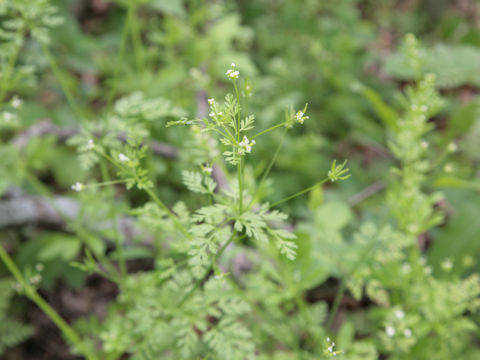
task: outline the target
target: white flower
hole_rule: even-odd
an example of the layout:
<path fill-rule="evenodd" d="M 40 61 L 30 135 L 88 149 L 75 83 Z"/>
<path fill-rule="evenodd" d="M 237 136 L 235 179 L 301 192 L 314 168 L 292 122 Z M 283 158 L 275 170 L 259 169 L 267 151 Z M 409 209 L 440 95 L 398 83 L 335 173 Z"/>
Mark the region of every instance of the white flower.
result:
<path fill-rule="evenodd" d="M 12 120 L 13 120 L 14 116 L 14 114 L 10 112 L 4 112 L 3 115 L 4 120 L 8 122 Z"/>
<path fill-rule="evenodd" d="M 422 140 L 421 145 L 421 146 L 423 149 L 427 149 L 429 146 L 428 142 L 424 140 Z"/>
<path fill-rule="evenodd" d="M 120 158 L 118 159 L 122 162 L 125 162 L 130 160 L 127 156 L 122 153 L 120 153 L 118 157 Z"/>
<path fill-rule="evenodd" d="M 431 275 L 432 273 L 432 268 L 430 266 L 426 266 L 424 269 L 424 273 L 427 275 Z"/>
<path fill-rule="evenodd" d="M 453 165 L 449 163 L 450 164 L 446 164 L 443 169 L 445 173 L 452 173 L 454 169 L 453 170 Z"/>
<path fill-rule="evenodd" d="M 226 74 L 231 80 L 238 79 L 239 75 L 240 74 L 238 70 L 234 70 L 230 69 L 226 72 Z"/>
<path fill-rule="evenodd" d="M 211 105 L 213 105 L 215 101 L 213 98 L 209 98 L 211 99 L 208 99 L 208 103 Z"/>
<path fill-rule="evenodd" d="M 451 259 L 447 258 L 442 261 L 441 266 L 443 270 L 448 271 L 452 270 L 453 266 Z"/>
<path fill-rule="evenodd" d="M 235 70 L 236 65 L 232 61 L 231 65 L 231 69 L 227 70 L 226 74 L 229 78 L 231 80 L 238 79 L 240 72 L 237 70 Z"/>
<path fill-rule="evenodd" d="M 303 124 L 306 119 L 309 119 L 309 116 L 305 116 L 304 112 L 302 111 L 298 111 L 295 116 L 296 116 L 296 121 L 301 124 Z"/>
<path fill-rule="evenodd" d="M 78 182 L 77 181 L 72 187 L 71 186 L 72 190 L 79 192 L 83 190 L 85 187 L 82 183 Z"/>
<path fill-rule="evenodd" d="M 453 142 L 452 142 L 448 144 L 447 150 L 450 152 L 454 152 L 458 150 L 458 146 Z"/>
<path fill-rule="evenodd" d="M 252 149 L 252 146 L 256 144 L 256 142 L 255 140 L 249 141 L 249 140 L 245 135 L 243 139 L 239 144 L 239 148 L 240 146 L 239 153 L 240 155 L 244 155 L 246 153 L 250 153 Z"/>
<path fill-rule="evenodd" d="M 87 143 L 87 150 L 92 150 L 95 146 L 95 145 L 92 139 L 89 139 Z"/>
<path fill-rule="evenodd" d="M 18 97 L 19 96 L 14 96 L 11 101 L 11 103 L 12 107 L 17 108 L 18 108 L 23 104 L 23 100 Z"/>
<path fill-rule="evenodd" d="M 210 175 L 211 175 L 212 171 L 213 171 L 213 167 L 206 165 L 201 165 L 201 169 L 205 174 Z"/>
<path fill-rule="evenodd" d="M 389 337 L 393 337 L 395 334 L 395 329 L 393 327 L 389 326 L 387 326 L 385 330 L 387 336 Z"/>
<path fill-rule="evenodd" d="M 406 263 L 403 263 L 401 269 L 402 273 L 404 273 L 405 274 L 410 272 L 411 268 L 410 264 Z"/>
<path fill-rule="evenodd" d="M 215 113 L 214 112 L 210 112 L 209 115 L 210 117 L 214 117 L 215 115 Z"/>
<path fill-rule="evenodd" d="M 404 335 L 407 337 L 411 337 L 412 333 L 412 331 L 408 328 L 407 327 L 404 331 Z"/>
<path fill-rule="evenodd" d="M 401 310 L 396 310 L 395 312 L 395 316 L 399 319 L 403 319 L 405 317 L 405 313 Z"/>

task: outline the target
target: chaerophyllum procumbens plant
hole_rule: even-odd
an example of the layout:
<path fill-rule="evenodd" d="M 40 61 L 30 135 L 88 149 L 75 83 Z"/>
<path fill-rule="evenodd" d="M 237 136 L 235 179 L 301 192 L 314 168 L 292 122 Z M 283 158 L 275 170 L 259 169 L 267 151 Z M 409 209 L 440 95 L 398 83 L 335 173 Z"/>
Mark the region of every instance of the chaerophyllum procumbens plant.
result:
<path fill-rule="evenodd" d="M 144 231 L 153 234 L 155 269 L 149 273 L 127 274 L 123 238 L 117 241 L 114 262 L 119 261 L 121 272 L 116 271 L 111 259 L 104 259 L 87 247 L 89 256 L 78 266 L 89 272 L 96 272 L 118 282 L 121 292 L 113 311 L 98 330 L 96 341 L 100 341 L 103 355 L 113 359 L 127 352 L 142 358 L 192 359 L 204 356 L 221 359 L 244 359 L 256 357 L 255 353 L 267 351 L 268 346 L 264 339 L 276 325 L 280 326 L 284 318 L 271 309 L 263 309 L 244 291 L 240 273 L 234 273 L 236 258 L 244 253 L 257 253 L 257 262 L 273 263 L 271 270 L 295 259 L 298 247 L 295 234 L 286 214 L 278 209 L 279 205 L 305 193 L 325 182 L 343 180 L 350 176 L 345 162 L 338 164 L 334 161 L 323 180 L 272 204 L 259 201 L 258 189 L 266 181 L 281 148 L 280 144 L 257 181 L 252 175 L 250 164 L 255 163 L 255 150 L 271 131 L 286 131 L 309 120 L 307 106 L 297 111 L 290 109 L 286 110 L 284 120 L 269 128 L 259 130 L 255 116 L 245 112 L 247 98 L 240 82 L 241 72 L 233 62 L 225 75 L 235 91 L 226 95 L 223 100 L 211 98 L 207 100 L 209 111 L 206 117 L 194 119 L 183 118 L 166 122 L 168 128 L 181 126 L 193 143 L 201 142 L 210 149 L 192 164 L 187 164 L 180 176 L 187 189 L 199 199 L 201 207 L 190 209 L 184 201 L 169 206 L 157 193 L 155 176 L 147 169 L 148 147 L 148 130 L 141 125 L 151 111 L 151 101 L 136 97 L 131 108 L 115 105 L 113 115 L 104 119 L 106 125 L 127 136 L 124 142 L 111 132 L 100 137 L 91 128 L 73 139 L 86 166 L 90 167 L 103 164 L 113 171 L 116 177 L 100 182 L 78 182 L 72 185 L 72 190 L 87 194 L 105 187 L 124 185 L 127 190 L 143 191 L 148 197 L 147 202 L 131 211 Z M 313 330 L 308 349 L 317 356 L 337 356 L 333 341 L 325 343 L 326 333 Z M 302 321 L 314 326 L 308 319 L 312 312 L 296 290 L 281 302 L 299 305 Z M 300 348 L 300 339 L 295 339 L 296 325 L 288 324 L 291 330 L 277 335 L 276 342 L 285 344 L 293 351 Z M 265 328 L 256 330 L 254 324 L 258 321 L 265 322 Z M 131 116 L 125 115 L 134 109 L 138 110 Z M 256 340 L 257 331 L 263 335 Z M 130 103 L 122 99 L 119 104 Z"/>

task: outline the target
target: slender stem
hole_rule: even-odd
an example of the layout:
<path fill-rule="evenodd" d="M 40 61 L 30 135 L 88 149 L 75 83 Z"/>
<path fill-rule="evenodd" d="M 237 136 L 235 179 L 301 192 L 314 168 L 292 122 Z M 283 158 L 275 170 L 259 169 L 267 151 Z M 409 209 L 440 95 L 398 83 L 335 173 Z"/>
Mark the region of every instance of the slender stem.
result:
<path fill-rule="evenodd" d="M 19 31 L 21 42 L 14 50 L 11 56 L 10 57 L 6 68 L 4 74 L 0 88 L 0 103 L 2 103 L 7 92 L 8 88 L 9 81 L 12 74 L 13 70 L 23 44 L 23 40 L 25 31 L 23 28 Z"/>
<path fill-rule="evenodd" d="M 326 326 L 327 329 L 330 329 L 332 325 L 336 315 L 339 309 L 341 301 L 345 293 L 346 289 L 346 282 L 344 277 L 341 281 L 334 300 L 331 311 L 330 312 Z"/>
<path fill-rule="evenodd" d="M 127 180 L 121 179 L 117 179 L 119 180 L 114 180 L 104 181 L 96 183 L 90 184 L 85 185 L 85 188 L 95 188 L 105 186 L 113 185 L 118 184 L 122 184 L 127 182 Z"/>
<path fill-rule="evenodd" d="M 112 220 L 111 223 L 116 248 L 118 256 L 118 260 L 120 268 L 122 286 L 125 281 L 127 274 L 127 267 L 123 249 L 122 239 L 120 233 L 118 229 L 118 224 L 115 220 L 116 216 L 114 205 L 109 210 L 109 212 Z M 110 180 L 110 176 L 108 170 L 107 165 L 104 158 L 100 158 L 100 164 L 101 172 L 103 180 L 103 184 L 114 184 L 119 182 L 119 180 Z M 112 203 L 114 200 L 114 192 L 109 187 L 109 193 Z"/>
<path fill-rule="evenodd" d="M 141 72 L 144 70 L 143 61 L 143 57 L 142 42 L 140 29 L 138 24 L 137 13 L 138 9 L 134 1 L 130 6 L 132 8 L 130 12 L 131 19 L 130 22 L 131 26 L 130 26 L 135 59 L 137 68 L 137 71 Z"/>
<path fill-rule="evenodd" d="M 129 31 L 131 25 L 133 10 L 133 6 L 128 6 L 128 8 L 123 27 L 120 48 L 117 57 L 117 59 L 113 76 L 113 83 L 109 95 L 107 99 L 107 107 L 106 105 L 107 110 L 110 110 L 112 103 L 116 93 L 117 83 L 117 77 L 124 59 L 124 55 L 127 43 Z"/>
<path fill-rule="evenodd" d="M 243 161 L 244 161 L 242 156 L 240 156 L 240 159 L 237 165 L 238 184 L 239 192 L 239 214 L 243 213 L 243 176 L 242 171 Z M 238 111 L 236 128 L 237 142 L 239 144 L 241 135 L 240 133 L 241 117 L 240 98 L 238 89 L 235 78 L 233 82 L 237 100 Z"/>
<path fill-rule="evenodd" d="M 294 194 L 287 197 L 270 205 L 270 207 L 274 207 L 280 204 L 297 197 L 312 190 L 316 187 L 323 184 L 329 180 L 329 177 L 326 178 L 322 180 L 323 181 L 318 182 L 311 186 Z"/>
<path fill-rule="evenodd" d="M 271 127 L 253 136 L 252 139 L 253 139 L 264 134 L 269 132 L 273 130 L 286 125 L 287 123 L 288 122 L 285 122 L 278 124 Z"/>
<path fill-rule="evenodd" d="M 163 209 L 176 225 L 185 236 L 189 238 L 192 236 L 190 234 L 184 226 L 179 220 L 177 216 L 168 208 L 152 190 L 146 187 L 145 191 L 159 207 Z"/>
<path fill-rule="evenodd" d="M 88 237 L 88 233 L 86 229 L 75 222 L 73 222 L 51 198 L 52 195 L 49 189 L 34 176 L 25 170 L 26 178 L 37 192 L 45 196 L 51 205 L 65 222 L 70 224 L 75 231 L 81 236 Z M 116 277 L 117 270 L 114 265 L 110 262 L 108 258 L 102 255 L 97 255 L 97 257 L 102 265 L 110 271 L 112 275 L 108 275 L 107 279 L 111 279 Z M 96 252 L 90 245 L 90 243 L 85 241 L 85 245 L 93 252 Z"/>
<path fill-rule="evenodd" d="M 73 112 L 80 122 L 84 122 L 85 119 L 76 103 L 72 94 L 67 84 L 59 67 L 49 49 L 45 44 L 42 44 L 42 50 L 48 61 L 52 70 L 60 85 L 69 105 Z"/>
<path fill-rule="evenodd" d="M 212 261 L 212 264 L 206 272 L 206 273 L 203 278 L 196 282 L 192 289 L 182 298 L 177 306 L 179 308 L 189 299 L 200 285 L 208 278 L 210 272 L 214 267 L 213 263 L 215 265 L 218 260 L 218 259 L 223 253 L 228 246 L 234 239 L 234 233 L 233 232 L 228 241 L 225 242 L 225 243 L 219 250 L 215 256 Z"/>
<path fill-rule="evenodd" d="M 259 191 L 263 185 L 267 178 L 279 154 L 284 142 L 288 128 L 285 128 L 282 138 L 280 142 L 277 147 L 277 148 L 264 173 L 262 176 L 261 180 L 257 186 L 257 188 L 250 202 L 246 208 L 250 209 L 256 199 L 257 196 Z"/>
<path fill-rule="evenodd" d="M 7 268 L 21 285 L 25 292 L 25 295 L 37 305 L 57 326 L 68 340 L 75 345 L 75 346 L 88 360 L 94 360 L 98 358 L 82 343 L 82 341 L 79 336 L 57 312 L 48 304 L 24 278 L 21 272 L 5 249 L 0 244 L 0 257 Z"/>

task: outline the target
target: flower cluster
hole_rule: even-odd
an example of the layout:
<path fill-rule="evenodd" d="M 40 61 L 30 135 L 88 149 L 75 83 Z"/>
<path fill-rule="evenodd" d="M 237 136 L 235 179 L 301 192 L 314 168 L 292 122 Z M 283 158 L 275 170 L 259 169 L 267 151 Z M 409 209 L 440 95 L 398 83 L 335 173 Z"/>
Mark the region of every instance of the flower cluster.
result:
<path fill-rule="evenodd" d="M 79 182 L 76 182 L 72 187 L 71 186 L 72 190 L 79 192 L 83 190 L 85 187 L 86 186 Z"/>
<path fill-rule="evenodd" d="M 327 344 L 327 348 L 324 352 L 325 355 L 328 356 L 336 356 L 339 354 L 343 353 L 343 351 L 334 351 L 335 344 L 328 336 L 326 340 Z"/>
<path fill-rule="evenodd" d="M 240 73 L 237 69 L 236 71 L 236 67 L 235 63 L 231 63 L 231 69 L 227 70 L 226 74 L 230 80 L 235 80 L 239 78 Z"/>
<path fill-rule="evenodd" d="M 309 116 L 306 116 L 303 111 L 301 111 L 299 110 L 295 115 L 297 123 L 303 124 L 305 120 L 309 119 Z"/>
<path fill-rule="evenodd" d="M 249 141 L 249 140 L 245 135 L 240 143 L 239 141 L 239 151 L 238 151 L 240 155 L 245 155 L 245 153 L 250 153 L 252 149 L 252 146 L 256 144 L 256 141 L 254 140 Z"/>

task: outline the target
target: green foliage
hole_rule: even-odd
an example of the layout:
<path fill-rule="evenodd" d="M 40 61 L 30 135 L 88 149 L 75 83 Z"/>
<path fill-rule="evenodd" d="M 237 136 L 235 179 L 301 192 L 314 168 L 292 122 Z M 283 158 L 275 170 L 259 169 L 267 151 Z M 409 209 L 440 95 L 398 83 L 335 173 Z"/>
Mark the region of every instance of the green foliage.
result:
<path fill-rule="evenodd" d="M 13 347 L 29 338 L 33 333 L 33 327 L 26 325 L 12 317 L 9 313 L 10 311 L 10 305 L 11 299 L 14 294 L 14 287 L 15 283 L 9 279 L 1 279 L 0 282 L 0 355 L 4 353 L 7 348 Z"/>
<path fill-rule="evenodd" d="M 26 227 L 9 229 L 0 247 L 1 259 L 20 284 L 19 290 L 44 311 L 61 330 L 73 354 L 95 359 L 324 359 L 333 357 L 346 360 L 477 359 L 480 297 L 476 237 L 480 121 L 476 77 L 478 44 L 473 26 L 468 25 L 468 41 L 461 27 L 441 39 L 447 25 L 425 25 L 427 2 L 413 2 L 408 12 L 396 1 L 342 0 L 334 2 L 256 1 L 118 1 L 110 7 L 100 2 L 72 12 L 67 3 L 54 7 L 47 0 L 23 1 L 0 1 L 0 195 L 0 214 L 10 214 L 8 206 L 20 197 L 49 203 L 47 222 L 35 219 Z M 66 322 L 35 291 L 54 291 L 57 279 L 78 289 L 92 273 L 117 286 L 119 295 L 109 303 L 105 314 Z M 0 351 L 21 341 L 31 330 L 6 315 L 12 287 L 0 289 Z M 424 47 L 418 38 L 408 34 L 398 45 L 396 36 L 416 28 L 429 38 L 450 44 Z M 52 119 L 47 131 L 36 121 L 40 118 Z"/>

